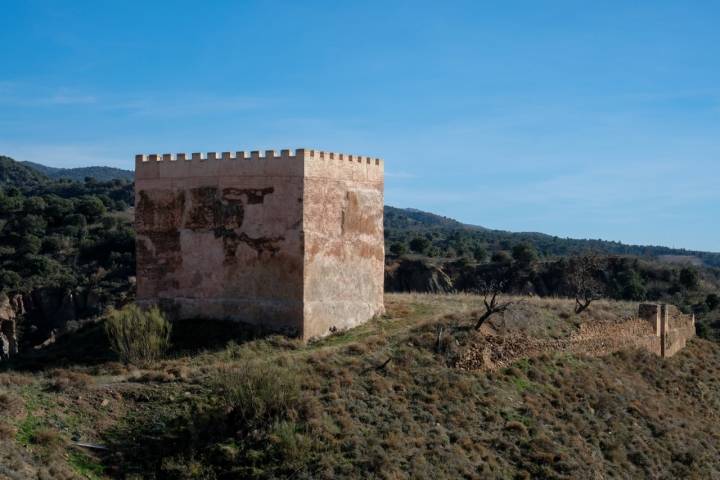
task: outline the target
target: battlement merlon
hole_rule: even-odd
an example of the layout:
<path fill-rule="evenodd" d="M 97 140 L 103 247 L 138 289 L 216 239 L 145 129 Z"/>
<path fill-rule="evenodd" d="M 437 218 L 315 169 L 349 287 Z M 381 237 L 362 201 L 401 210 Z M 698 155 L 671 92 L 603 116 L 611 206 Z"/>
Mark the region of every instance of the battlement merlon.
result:
<path fill-rule="evenodd" d="M 379 158 L 303 148 L 296 149 L 270 150 L 208 152 L 149 154 L 139 154 L 135 156 L 136 178 L 168 178 L 227 175 L 315 176 L 323 172 L 343 176 L 348 175 L 355 179 L 382 180 L 384 176 L 384 161 Z"/>

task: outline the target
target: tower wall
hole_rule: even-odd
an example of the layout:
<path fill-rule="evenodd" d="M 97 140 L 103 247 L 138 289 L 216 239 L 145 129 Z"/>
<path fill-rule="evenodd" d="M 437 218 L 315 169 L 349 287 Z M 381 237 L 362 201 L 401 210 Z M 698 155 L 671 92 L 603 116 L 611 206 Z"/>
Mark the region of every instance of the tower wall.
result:
<path fill-rule="evenodd" d="M 237 320 L 299 335 L 307 339 L 360 324 L 383 310 L 383 163 L 379 159 L 302 149 L 277 152 L 140 155 L 136 156 L 136 213 L 138 280 L 137 299 L 141 305 L 158 304 L 174 318 L 203 318 Z"/>
<path fill-rule="evenodd" d="M 295 333 L 302 332 L 303 308 L 303 266 L 302 229 L 303 175 L 302 160 L 284 150 L 280 156 L 273 152 L 225 155 L 210 153 L 206 155 L 140 156 L 136 159 L 136 210 L 138 285 L 138 303 L 158 303 L 175 318 L 205 318 L 237 320 Z"/>
<path fill-rule="evenodd" d="M 310 151 L 305 163 L 305 180 L 304 187 L 305 209 L 303 223 L 305 241 L 304 276 L 305 322 L 303 336 L 309 338 L 324 335 L 335 329 L 341 330 L 358 325 L 383 312 L 384 252 L 383 219 L 383 162 L 375 159 Z"/>

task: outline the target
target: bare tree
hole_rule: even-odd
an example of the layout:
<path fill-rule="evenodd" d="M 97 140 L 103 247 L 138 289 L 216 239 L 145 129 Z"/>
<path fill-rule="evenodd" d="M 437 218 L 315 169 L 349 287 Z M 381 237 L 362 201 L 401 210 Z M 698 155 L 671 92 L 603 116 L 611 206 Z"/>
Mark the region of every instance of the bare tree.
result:
<path fill-rule="evenodd" d="M 475 329 L 477 330 L 491 317 L 496 314 L 505 312 L 513 303 L 513 301 L 502 301 L 500 298 L 505 288 L 507 281 L 499 279 L 490 279 L 482 282 L 479 289 L 479 293 L 484 296 L 483 300 L 485 308 L 485 312 L 477 318 Z"/>
<path fill-rule="evenodd" d="M 571 259 L 570 267 L 569 282 L 576 300 L 575 309 L 575 313 L 579 314 L 586 310 L 591 304 L 591 303 L 604 297 L 605 291 L 604 283 L 598 279 L 603 270 L 603 262 L 596 254 L 588 254 Z"/>

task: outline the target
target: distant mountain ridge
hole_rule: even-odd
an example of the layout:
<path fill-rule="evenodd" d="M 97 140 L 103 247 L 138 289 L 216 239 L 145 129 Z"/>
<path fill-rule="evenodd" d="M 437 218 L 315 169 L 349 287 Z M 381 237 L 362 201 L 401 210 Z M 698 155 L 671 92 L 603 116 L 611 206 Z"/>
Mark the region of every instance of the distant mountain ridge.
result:
<path fill-rule="evenodd" d="M 53 180 L 66 179 L 83 182 L 86 177 L 91 177 L 98 181 L 110 181 L 116 179 L 134 181 L 134 171 L 104 166 L 95 166 L 72 168 L 62 168 L 52 167 L 28 161 L 23 161 L 19 163 L 41 173 L 49 178 Z"/>
<path fill-rule="evenodd" d="M 451 218 L 411 208 L 398 208 L 389 206 L 385 206 L 384 213 L 386 226 L 392 226 L 392 228 L 407 229 L 450 228 L 468 228 L 465 224 Z"/>
<path fill-rule="evenodd" d="M 596 239 L 577 239 L 563 238 L 542 233 L 530 232 L 511 232 L 488 229 L 480 226 L 465 224 L 454 219 L 410 208 L 401 208 L 386 206 L 385 211 L 386 238 L 400 240 L 425 233 L 434 237 L 438 243 L 451 242 L 451 238 L 459 236 L 489 245 L 491 251 L 506 250 L 519 243 L 530 243 L 544 256 L 563 256 L 583 253 L 589 251 L 607 254 L 649 257 L 673 263 L 680 263 L 684 257 L 686 263 L 697 264 L 701 263 L 708 266 L 720 268 L 720 253 L 689 250 L 658 246 L 629 245 L 619 242 Z"/>
<path fill-rule="evenodd" d="M 628 245 L 619 242 L 589 239 L 573 239 L 532 232 L 511 232 L 487 229 L 481 226 L 465 224 L 455 219 L 412 208 L 384 207 L 386 236 L 389 240 L 408 239 L 418 235 L 430 233 L 442 242 L 453 242 L 455 237 L 461 236 L 488 245 L 490 251 L 506 250 L 519 243 L 530 243 L 544 256 L 560 256 L 580 254 L 589 250 L 607 254 L 649 257 L 668 262 L 700 264 L 720 268 L 720 253 L 688 250 L 657 246 Z M 0 155 L 0 186 L 31 186 L 58 179 L 68 179 L 81 182 L 88 176 L 100 181 L 108 181 L 116 179 L 134 181 L 134 172 L 111 167 L 97 166 L 74 168 L 57 168 L 26 161 L 18 162 L 9 157 Z"/>

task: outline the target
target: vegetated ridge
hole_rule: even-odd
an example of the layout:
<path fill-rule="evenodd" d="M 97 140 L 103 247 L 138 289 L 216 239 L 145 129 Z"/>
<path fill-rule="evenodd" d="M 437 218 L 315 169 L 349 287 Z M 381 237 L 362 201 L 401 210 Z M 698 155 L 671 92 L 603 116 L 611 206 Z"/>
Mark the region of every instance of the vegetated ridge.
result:
<path fill-rule="evenodd" d="M 564 256 L 581 254 L 591 250 L 598 253 L 646 257 L 662 260 L 666 258 L 680 264 L 685 257 L 687 263 L 694 263 L 697 258 L 706 266 L 720 267 L 720 253 L 689 250 L 658 246 L 629 245 L 620 242 L 595 239 L 579 239 L 563 238 L 542 233 L 530 232 L 511 232 L 488 229 L 480 226 L 464 224 L 454 219 L 416 210 L 385 206 L 385 219 L 386 237 L 392 242 L 407 242 L 419 234 L 423 234 L 431 240 L 430 250 L 437 256 L 451 256 L 455 253 L 471 253 L 472 248 L 478 244 L 495 249 L 509 250 L 511 246 L 520 243 L 532 244 L 542 256 Z"/>
<path fill-rule="evenodd" d="M 9 157 L 0 155 L 0 187 L 9 187 L 34 186 L 46 182 L 49 178 L 42 173 L 36 170 L 27 167 Z"/>
<path fill-rule="evenodd" d="M 134 171 L 104 166 L 95 166 L 71 168 L 62 168 L 52 167 L 29 161 L 18 162 L 35 170 L 54 180 L 65 179 L 76 181 L 84 181 L 85 178 L 93 178 L 97 181 L 109 181 L 117 179 L 130 181 L 134 180 Z"/>

